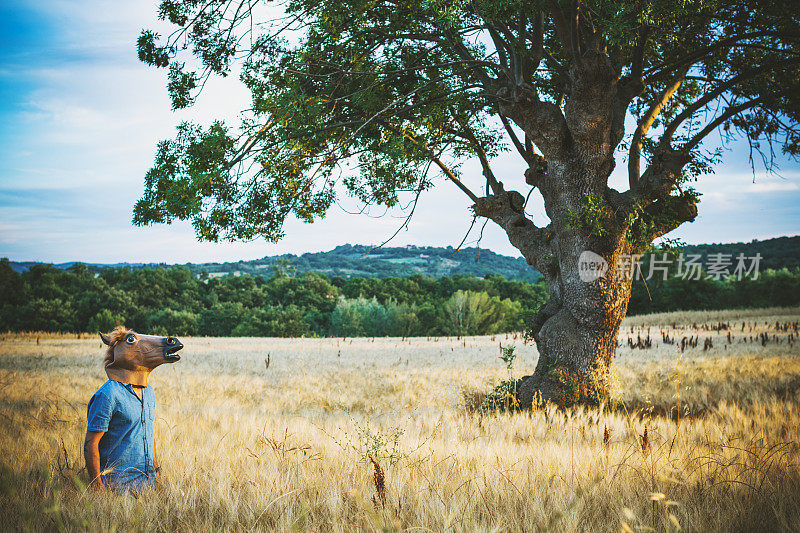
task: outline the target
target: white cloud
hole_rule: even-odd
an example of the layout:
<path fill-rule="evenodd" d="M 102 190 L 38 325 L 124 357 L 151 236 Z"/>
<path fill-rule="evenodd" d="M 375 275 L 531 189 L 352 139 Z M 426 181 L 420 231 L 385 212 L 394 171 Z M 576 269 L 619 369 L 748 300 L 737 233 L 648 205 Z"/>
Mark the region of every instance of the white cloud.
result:
<path fill-rule="evenodd" d="M 142 27 L 156 27 L 156 6 L 151 2 L 117 2 L 111 10 L 106 0 L 62 0 L 34 3 L 31 7 L 59 20 L 69 60 L 52 57 L 40 63 L 0 68 L 0 76 L 7 80 L 26 79 L 36 87 L 25 97 L 26 105 L 14 114 L 15 136 L 5 161 L 0 161 L 0 192 L 21 193 L 3 206 L 0 218 L 0 254 L 19 259 L 104 261 L 204 261 L 255 258 L 278 253 L 328 250 L 341 243 L 378 243 L 389 237 L 402 223 L 402 213 L 394 212 L 381 219 L 346 214 L 335 207 L 326 218 L 312 225 L 290 220 L 286 228 L 287 238 L 276 245 L 262 242 L 229 244 L 198 243 L 188 223 L 142 228 L 130 227 L 131 208 L 143 189 L 143 177 L 152 162 L 157 140 L 173 137 L 175 125 L 186 119 L 206 123 L 217 117 L 233 123 L 238 112 L 249 104 L 249 94 L 234 76 L 210 81 L 196 108 L 173 113 L 165 90 L 166 73 L 138 63 L 134 42 Z M 687 242 L 747 240 L 758 234 L 777 234 L 798 227 L 797 217 L 785 206 L 782 217 L 765 206 L 776 197 L 796 199 L 800 172 L 790 169 L 787 182 L 771 176 L 758 176 L 754 185 L 751 174 L 723 164 L 716 175 L 702 177 L 696 187 L 704 194 L 698 221 L 678 231 Z M 441 180 L 435 189 L 423 195 L 411 224 L 389 244 L 457 245 L 470 223 L 469 202 L 451 183 Z M 527 192 L 520 162 L 514 153 L 497 158 L 495 172 L 508 187 Z M 501 230 L 491 223 L 487 225 L 481 245 L 502 253 L 518 255 Z M 478 191 L 482 178 L 477 162 L 464 165 L 464 180 Z M 539 193 L 534 194 L 528 208 L 537 224 L 548 223 Z M 611 182 L 622 190 L 627 188 L 626 168 L 620 159 Z M 467 246 L 478 238 L 481 224 L 476 224 Z"/>
<path fill-rule="evenodd" d="M 792 191 L 800 190 L 800 182 L 797 181 L 797 178 L 792 181 L 773 177 L 773 179 L 763 179 L 750 184 L 745 188 L 745 192 L 752 193 L 766 193 Z"/>

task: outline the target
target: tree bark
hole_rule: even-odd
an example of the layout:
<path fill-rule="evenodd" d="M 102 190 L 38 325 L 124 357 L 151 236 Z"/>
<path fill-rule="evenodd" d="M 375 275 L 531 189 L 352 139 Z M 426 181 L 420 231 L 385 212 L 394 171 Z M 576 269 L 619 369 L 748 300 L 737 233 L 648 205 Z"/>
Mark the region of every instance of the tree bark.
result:
<path fill-rule="evenodd" d="M 551 297 L 532 322 L 530 330 L 540 355 L 534 375 L 524 377 L 518 387 L 518 398 L 521 407 L 529 407 L 536 402 L 550 400 L 562 406 L 577 404 L 598 404 L 609 399 L 611 383 L 610 365 L 615 354 L 619 329 L 626 312 L 631 290 L 631 278 L 626 276 L 614 277 L 617 270 L 630 271 L 625 255 L 629 251 L 627 245 L 612 240 L 586 238 L 571 232 L 563 232 L 558 241 L 558 271 L 545 276 Z M 593 281 L 582 281 L 579 270 L 579 259 L 584 251 L 594 252 L 606 261 L 608 268 L 605 275 Z"/>

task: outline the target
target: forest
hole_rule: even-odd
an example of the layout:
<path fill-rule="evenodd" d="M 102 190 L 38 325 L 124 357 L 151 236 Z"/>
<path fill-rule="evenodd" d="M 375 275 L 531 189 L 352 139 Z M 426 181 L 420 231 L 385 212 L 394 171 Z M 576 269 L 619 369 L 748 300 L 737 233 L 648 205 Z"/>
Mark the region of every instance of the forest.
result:
<path fill-rule="evenodd" d="M 521 257 L 511 257 L 476 247 L 464 247 L 460 248 L 411 245 L 400 247 L 343 244 L 328 251 L 268 256 L 259 259 L 230 262 L 188 263 L 181 264 L 196 274 L 207 272 L 211 277 L 243 274 L 258 275 L 270 274 L 277 268 L 285 269 L 289 273 L 319 272 L 331 277 L 404 278 L 419 274 L 435 278 L 469 274 L 482 278 L 488 273 L 500 275 L 510 280 L 535 282 L 542 276 Z M 760 267 L 776 269 L 800 267 L 800 236 L 786 236 L 771 239 L 719 244 L 713 243 L 679 246 L 685 254 L 699 254 L 705 262 L 710 255 L 722 253 L 736 257 L 739 253 L 751 257 L 759 253 L 762 257 Z M 167 267 L 166 263 L 118 263 L 114 264 L 84 263 L 92 272 L 99 272 L 105 268 L 129 266 L 133 269 Z M 32 261 L 10 261 L 11 267 L 19 273 L 38 263 Z M 53 265 L 66 270 L 76 262 L 68 262 Z"/>
<path fill-rule="evenodd" d="M 96 272 L 80 262 L 65 270 L 44 264 L 35 264 L 23 272 L 16 272 L 7 259 L 0 260 L 0 331 L 94 332 L 111 330 L 117 323 L 154 334 L 228 336 L 314 337 L 319 336 L 400 336 L 480 335 L 523 330 L 548 296 L 543 282 L 512 281 L 491 273 L 481 278 L 469 274 L 435 278 L 419 275 L 401 278 L 330 277 L 313 271 L 295 274 L 276 267 L 271 275 L 212 277 L 205 273 L 196 274 L 184 266 L 146 268 L 108 267 Z M 704 275 L 699 279 L 685 279 L 672 275 L 664 279 L 636 280 L 627 315 L 682 310 L 753 308 L 800 305 L 800 268 L 785 268 L 762 270 L 756 279 L 716 279 Z"/>

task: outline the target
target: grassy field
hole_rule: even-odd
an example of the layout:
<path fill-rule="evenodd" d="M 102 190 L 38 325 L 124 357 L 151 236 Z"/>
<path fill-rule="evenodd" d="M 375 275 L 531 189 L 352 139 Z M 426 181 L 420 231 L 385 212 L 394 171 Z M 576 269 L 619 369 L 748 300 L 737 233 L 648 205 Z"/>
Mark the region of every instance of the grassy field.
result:
<path fill-rule="evenodd" d="M 150 377 L 158 398 L 156 437 L 163 470 L 163 486 L 138 497 L 86 494 L 82 453 L 87 401 L 104 380 L 100 341 L 93 336 L 4 335 L 0 341 L 0 529 L 191 531 L 243 530 L 526 531 L 800 531 L 800 358 L 796 331 L 800 308 L 734 312 L 679 313 L 626 318 L 616 361 L 617 396 L 626 407 L 613 413 L 590 409 L 560 410 L 551 406 L 524 413 L 485 412 L 475 402 L 509 373 L 498 357 L 500 344 L 517 346 L 515 378 L 534 371 L 537 354 L 518 337 L 337 339 L 187 338 L 181 363 L 159 367 Z"/>

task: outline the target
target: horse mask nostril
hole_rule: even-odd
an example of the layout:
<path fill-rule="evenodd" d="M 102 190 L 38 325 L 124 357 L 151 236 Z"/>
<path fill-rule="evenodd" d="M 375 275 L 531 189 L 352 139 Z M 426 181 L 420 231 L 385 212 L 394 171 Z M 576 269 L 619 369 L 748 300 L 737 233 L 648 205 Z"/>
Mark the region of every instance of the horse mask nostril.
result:
<path fill-rule="evenodd" d="M 176 353 L 183 348 L 183 344 L 175 337 L 170 336 L 164 338 L 164 352 L 163 350 L 164 357 L 170 360 L 177 360 L 181 357 Z"/>

